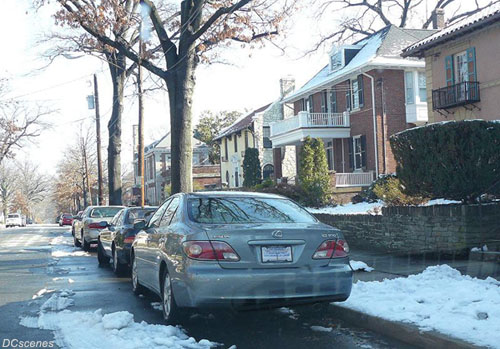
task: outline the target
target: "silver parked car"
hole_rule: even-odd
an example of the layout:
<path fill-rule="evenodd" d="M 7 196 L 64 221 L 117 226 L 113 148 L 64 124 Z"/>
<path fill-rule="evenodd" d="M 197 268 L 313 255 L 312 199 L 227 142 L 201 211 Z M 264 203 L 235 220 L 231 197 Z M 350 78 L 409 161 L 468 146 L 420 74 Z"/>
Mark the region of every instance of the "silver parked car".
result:
<path fill-rule="evenodd" d="M 349 297 L 352 285 L 352 270 L 349 264 L 348 245 L 340 231 L 322 223 L 300 206 L 287 198 L 276 195 L 234 192 L 203 192 L 205 193 L 176 194 L 165 201 L 147 223 L 137 221 L 136 228 L 142 224 L 142 230 L 137 234 L 131 250 L 132 284 L 135 293 L 139 293 L 144 286 L 161 295 L 166 322 L 174 322 L 181 312 L 181 308 L 189 308 L 230 305 L 235 307 L 281 305 L 327 301 L 343 301 Z"/>
<path fill-rule="evenodd" d="M 123 206 L 88 206 L 83 212 L 80 220 L 75 220 L 75 223 L 72 228 L 73 230 L 74 245 L 78 247 L 82 246 L 83 250 L 88 251 L 92 243 L 97 244 L 100 231 L 105 228 L 112 219 L 120 210 L 124 208 Z"/>

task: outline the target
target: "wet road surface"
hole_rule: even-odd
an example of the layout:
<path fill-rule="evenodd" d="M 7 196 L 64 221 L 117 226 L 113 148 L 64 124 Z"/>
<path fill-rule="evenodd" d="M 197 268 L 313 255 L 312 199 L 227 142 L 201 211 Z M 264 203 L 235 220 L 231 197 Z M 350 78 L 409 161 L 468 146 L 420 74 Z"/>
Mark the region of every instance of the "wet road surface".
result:
<path fill-rule="evenodd" d="M 163 324 L 162 313 L 150 304 L 160 300 L 150 292 L 137 298 L 131 291 L 130 279 L 126 277 L 116 277 L 110 268 L 102 268 L 98 266 L 95 250 L 86 255 L 52 256 L 55 246 L 49 243 L 56 241 L 71 241 L 70 227 L 40 226 L 20 228 L 0 229 L 0 342 L 9 339 L 52 341 L 55 337 L 51 331 L 25 327 L 19 324 L 20 318 L 24 316 L 36 316 L 42 302 L 50 296 L 46 295 L 33 299 L 34 295 L 44 288 L 50 290 L 70 289 L 74 291 L 74 306 L 67 308 L 72 311 L 94 311 L 101 308 L 103 313 L 110 313 L 118 311 L 127 311 L 133 314 L 136 322 L 144 321 L 151 324 Z M 411 348 L 407 345 L 342 322 L 330 315 L 328 303 L 320 306 L 309 305 L 292 307 L 287 310 L 276 309 L 240 312 L 218 311 L 196 313 L 181 325 L 186 333 L 197 340 L 206 339 L 219 343 L 225 348 L 235 345 L 239 348 L 304 348 L 310 346 L 316 348 Z M 85 328 L 74 328 L 85 337 Z M 311 329 L 311 326 L 321 326 L 320 331 Z"/>

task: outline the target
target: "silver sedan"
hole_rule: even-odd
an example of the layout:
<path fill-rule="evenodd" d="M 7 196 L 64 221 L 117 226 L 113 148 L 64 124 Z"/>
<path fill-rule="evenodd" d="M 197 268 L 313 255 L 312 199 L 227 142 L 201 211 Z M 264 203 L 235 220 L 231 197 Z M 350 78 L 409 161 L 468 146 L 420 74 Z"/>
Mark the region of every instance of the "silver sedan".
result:
<path fill-rule="evenodd" d="M 236 307 L 285 305 L 326 301 L 344 301 L 349 297 L 352 285 L 352 270 L 349 264 L 348 245 L 340 231 L 322 223 L 293 201 L 277 195 L 236 192 L 204 192 L 187 194 L 176 194 L 165 201 L 146 224 L 138 221 L 135 228 L 143 228 L 137 235 L 131 249 L 132 281 L 134 293 L 139 294 L 144 286 L 157 293 L 162 299 L 164 317 L 167 322 L 172 323 L 178 320 L 183 308 L 230 306 Z"/>

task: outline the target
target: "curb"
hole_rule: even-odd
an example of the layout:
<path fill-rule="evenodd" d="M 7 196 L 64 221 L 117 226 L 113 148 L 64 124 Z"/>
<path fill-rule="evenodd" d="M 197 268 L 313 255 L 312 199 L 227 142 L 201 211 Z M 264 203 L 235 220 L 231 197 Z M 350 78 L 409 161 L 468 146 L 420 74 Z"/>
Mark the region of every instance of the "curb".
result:
<path fill-rule="evenodd" d="M 422 331 L 416 326 L 405 323 L 391 321 L 337 305 L 331 304 L 333 311 L 333 315 L 351 325 L 364 328 L 384 335 L 414 346 L 422 348 L 444 349 L 449 348 L 486 348 L 457 339 L 445 335 L 435 331 Z"/>

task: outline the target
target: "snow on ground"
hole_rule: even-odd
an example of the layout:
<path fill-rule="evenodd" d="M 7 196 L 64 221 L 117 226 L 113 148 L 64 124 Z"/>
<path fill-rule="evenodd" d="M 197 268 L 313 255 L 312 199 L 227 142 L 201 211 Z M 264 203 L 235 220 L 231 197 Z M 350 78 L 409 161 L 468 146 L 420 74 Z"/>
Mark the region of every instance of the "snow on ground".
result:
<path fill-rule="evenodd" d="M 56 290 L 51 290 L 46 288 L 42 288 L 44 289 L 39 290 L 36 294 L 32 296 L 32 299 L 36 299 L 41 297 L 45 294 L 47 293 L 51 293 L 55 291 Z"/>
<path fill-rule="evenodd" d="M 61 235 L 55 238 L 54 238 L 49 242 L 52 247 L 52 254 L 51 252 L 52 257 L 56 257 L 81 256 L 91 256 L 88 252 L 83 251 L 79 248 L 73 247 L 73 241 L 71 238 Z"/>
<path fill-rule="evenodd" d="M 369 266 L 364 262 L 351 260 L 349 263 L 350 263 L 351 267 L 354 271 L 362 270 L 368 272 L 370 272 L 374 270 L 375 269 Z"/>
<path fill-rule="evenodd" d="M 159 302 L 151 302 L 151 306 L 154 310 L 163 311 L 162 304 Z"/>
<path fill-rule="evenodd" d="M 299 316 L 294 310 L 287 307 L 280 307 L 282 308 L 278 308 L 277 311 L 282 314 L 287 315 L 290 319 L 297 320 Z"/>
<path fill-rule="evenodd" d="M 74 312 L 67 310 L 59 312 L 41 312 L 38 318 L 30 317 L 21 318 L 20 324 L 26 327 L 36 328 L 54 331 L 56 344 L 61 347 L 77 349 L 98 348 L 120 348 L 124 349 L 141 348 L 179 348 L 202 349 L 214 347 L 218 344 L 204 339 L 198 341 L 186 335 L 181 328 L 172 326 L 149 324 L 143 321 L 139 323 L 134 321 L 133 314 L 126 311 L 122 311 L 103 315 L 101 309 L 94 312 Z M 79 328 L 85 328 L 85 335 L 81 336 L 81 331 L 75 331 Z"/>
<path fill-rule="evenodd" d="M 382 214 L 382 207 L 386 206 L 385 202 L 380 200 L 373 203 L 364 202 L 356 203 L 348 203 L 344 205 L 330 206 L 325 207 L 321 208 L 312 208 L 308 207 L 306 208 L 310 213 L 315 214 L 347 215 L 361 214 L 380 215 Z M 439 198 L 441 199 L 434 199 L 420 205 L 418 206 L 448 205 L 451 204 L 460 204 L 460 201 L 450 200 Z"/>
<path fill-rule="evenodd" d="M 379 202 L 371 203 L 363 202 L 355 204 L 351 203 L 348 203 L 344 205 L 339 205 L 334 207 L 330 206 L 321 208 L 307 208 L 308 211 L 313 214 L 319 213 L 323 214 L 340 215 L 366 214 L 381 214 L 381 209 L 384 205 L 384 202 L 378 201 Z"/>
<path fill-rule="evenodd" d="M 416 325 L 423 331 L 433 330 L 479 345 L 500 348 L 500 282 L 490 277 L 483 280 L 464 275 L 447 265 L 430 266 L 420 274 L 390 280 L 367 282 L 358 282 L 354 284 L 350 298 L 345 302 L 336 304 L 389 320 L 410 323 Z"/>
<path fill-rule="evenodd" d="M 318 332 L 330 332 L 334 329 L 330 327 L 316 326 L 310 326 L 311 330 Z"/>

